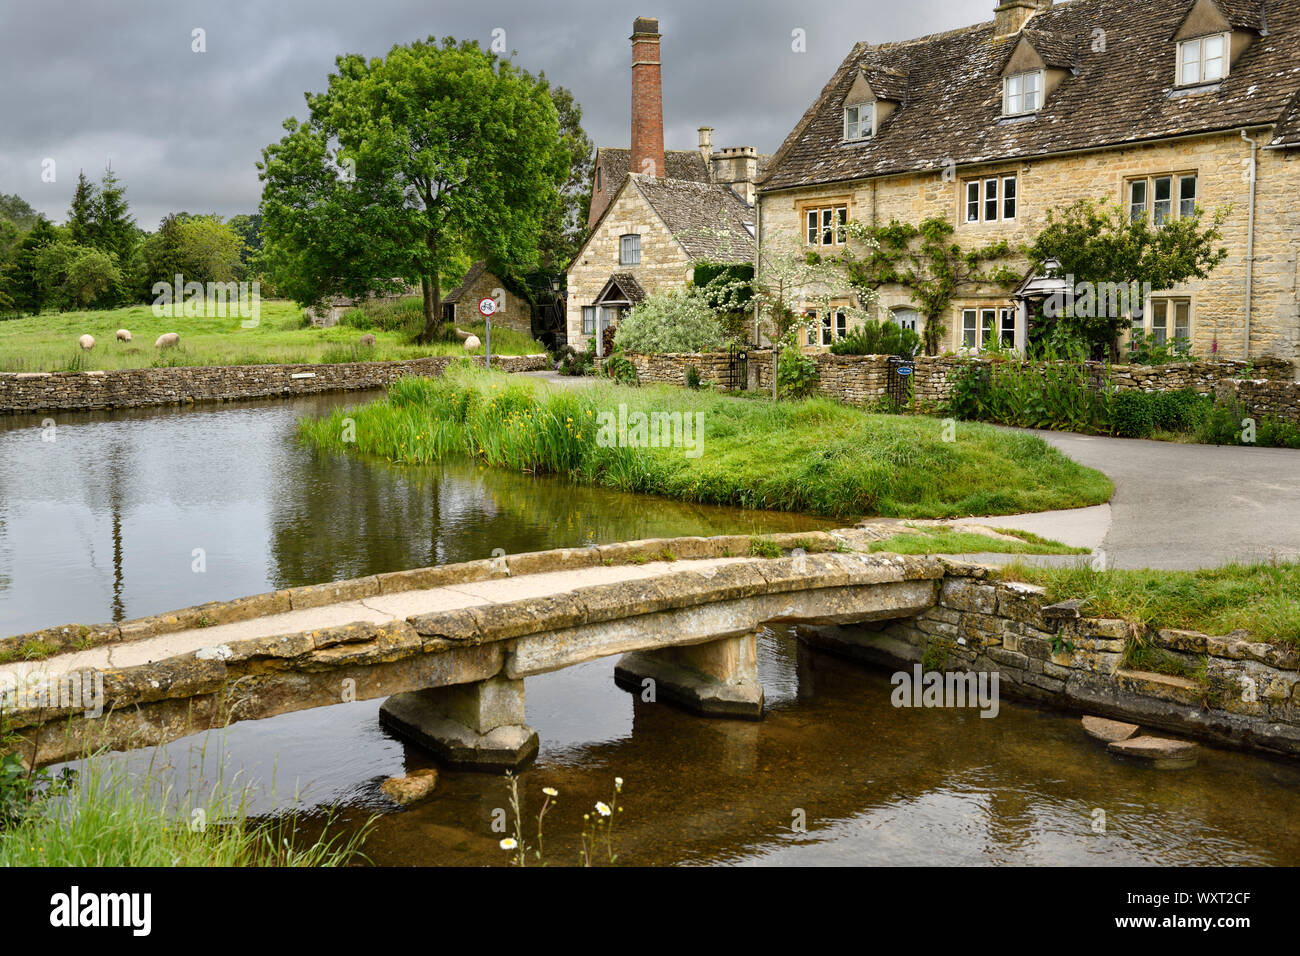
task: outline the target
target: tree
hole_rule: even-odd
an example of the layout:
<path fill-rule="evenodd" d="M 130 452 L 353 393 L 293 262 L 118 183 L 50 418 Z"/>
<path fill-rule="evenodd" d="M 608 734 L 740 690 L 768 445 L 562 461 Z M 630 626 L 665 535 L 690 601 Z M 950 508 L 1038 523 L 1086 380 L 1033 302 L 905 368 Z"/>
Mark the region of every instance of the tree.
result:
<path fill-rule="evenodd" d="M 15 193 L 11 195 L 0 193 L 0 221 L 9 221 L 21 232 L 29 231 L 35 224 L 38 217 L 36 210 Z"/>
<path fill-rule="evenodd" d="M 113 257 L 101 250 L 62 239 L 42 246 L 35 256 L 35 274 L 45 301 L 63 310 L 87 307 L 116 288 L 121 281 L 121 274 Z"/>
<path fill-rule="evenodd" d="M 45 304 L 45 296 L 36 271 L 36 260 L 42 249 L 60 239 L 60 231 L 42 216 L 38 216 L 33 228 L 17 245 L 12 260 L 5 268 L 0 280 L 13 309 L 21 313 L 38 314 Z"/>
<path fill-rule="evenodd" d="M 1112 200 L 1080 200 L 1062 210 L 1049 210 L 1047 224 L 1026 252 L 1040 273 L 1051 259 L 1060 264 L 1056 277 L 1072 277 L 1072 284 L 1084 284 L 1094 294 L 1109 287 L 1135 287 L 1143 291 L 1138 304 L 1148 293 L 1166 290 L 1194 278 L 1203 279 L 1227 257 L 1227 249 L 1218 246 L 1226 210 L 1218 211 L 1209 225 L 1202 225 L 1203 211 L 1198 207 L 1193 215 L 1167 220 L 1157 226 L 1144 217 L 1134 218 Z M 1096 358 L 1104 354 L 1116 357 L 1119 334 L 1131 319 L 1132 301 L 1127 308 L 1095 308 L 1059 310 L 1052 318 L 1060 336 L 1082 343 Z"/>
<path fill-rule="evenodd" d="M 561 141 L 568 154 L 568 176 L 560 190 L 558 203 L 548 211 L 539 245 L 540 264 L 547 273 L 553 274 L 566 270 L 584 241 L 591 200 L 595 153 L 593 144 L 581 125 L 582 109 L 568 89 L 556 86 L 550 93 L 558 114 Z"/>
<path fill-rule="evenodd" d="M 137 241 L 137 230 L 125 196 L 126 189 L 121 184 L 112 170 L 107 168 L 92 202 L 91 210 L 93 222 L 89 237 L 89 244 L 113 256 L 121 267 L 129 263 Z"/>
<path fill-rule="evenodd" d="M 1015 286 L 1022 276 L 1006 265 L 992 265 L 1011 256 L 1013 251 L 1005 239 L 967 250 L 951 239 L 956 229 L 948 220 L 936 217 L 925 220 L 918 226 L 893 220 L 887 225 L 873 229 L 862 223 L 850 223 L 849 233 L 875 245 L 872 254 L 848 267 L 856 282 L 877 290 L 883 285 L 902 285 L 908 289 L 913 303 L 925 317 L 924 345 L 927 355 L 936 355 L 947 331 L 944 318 L 953 299 L 959 292 L 983 285 Z"/>
<path fill-rule="evenodd" d="M 81 170 L 65 225 L 72 242 L 83 245 L 89 245 L 95 232 L 95 224 L 96 188 Z"/>
<path fill-rule="evenodd" d="M 267 264 L 278 285 L 300 302 L 308 303 L 333 293 L 357 294 L 383 288 L 388 280 L 420 281 L 424 298 L 424 327 L 419 339 L 427 343 L 442 334 L 441 280 L 460 245 L 479 257 L 525 269 L 536 261 L 544 220 L 558 200 L 558 188 L 568 174 L 569 153 L 560 140 L 558 116 L 546 83 L 471 42 L 429 40 L 392 48 L 386 58 L 369 60 L 353 54 L 338 57 L 325 93 L 307 95 L 308 121 L 286 120 L 286 136 L 266 148 L 259 166 L 264 184 L 262 207 Z"/>

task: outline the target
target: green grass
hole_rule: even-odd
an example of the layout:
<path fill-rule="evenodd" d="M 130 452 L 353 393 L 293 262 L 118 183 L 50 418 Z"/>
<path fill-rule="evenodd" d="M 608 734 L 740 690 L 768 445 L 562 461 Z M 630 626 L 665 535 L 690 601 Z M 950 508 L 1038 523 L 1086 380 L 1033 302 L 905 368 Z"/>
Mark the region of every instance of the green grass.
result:
<path fill-rule="evenodd" d="M 1050 601 L 1086 599 L 1085 612 L 1090 616 L 1120 618 L 1150 627 L 1190 630 L 1221 636 L 1238 629 L 1248 630 L 1256 641 L 1300 647 L 1300 562 L 1271 564 L 1237 564 L 1195 571 L 1135 570 L 1094 571 L 1090 566 L 1051 568 L 1016 564 L 1003 569 L 1003 578 L 1043 585 Z"/>
<path fill-rule="evenodd" d="M 866 515 L 933 518 L 1016 513 L 1088 506 L 1107 501 L 1114 489 L 1102 473 L 1078 465 L 1036 437 L 972 423 L 955 443 L 942 441 L 942 423 L 935 419 L 870 414 L 823 399 L 770 403 L 667 387 L 633 388 L 604 383 L 577 390 L 550 389 L 544 383 L 455 366 L 441 379 L 405 379 L 390 386 L 388 400 L 300 424 L 303 439 L 321 449 L 375 456 L 399 463 L 423 464 L 467 456 L 489 465 L 523 471 L 566 475 L 580 482 L 616 490 L 657 494 L 685 501 L 807 513 L 838 518 Z M 601 447 L 596 438 L 602 412 L 616 414 L 621 403 L 629 412 L 701 414 L 704 428 L 699 457 L 687 457 L 683 448 Z M 347 418 L 355 421 L 355 441 L 348 442 Z"/>
<path fill-rule="evenodd" d="M 1073 547 L 1026 532 L 1010 529 L 996 529 L 1000 533 L 1012 536 L 1018 540 L 1011 541 L 957 528 L 943 527 L 927 527 L 914 532 L 904 532 L 871 544 L 869 551 L 902 554 L 965 554 L 988 553 L 1053 554 L 1088 554 L 1088 549 Z"/>
<path fill-rule="evenodd" d="M 53 798 L 12 828 L 0 830 L 0 866 L 153 867 L 339 866 L 357 861 L 368 827 L 350 837 L 303 838 L 293 815 L 265 822 L 250 821 L 242 801 L 218 790 L 179 809 L 164 792 L 115 764 L 108 769 L 97 761 L 88 762 L 69 795 Z M 206 826 L 191 826 L 195 821 L 206 821 Z"/>
<path fill-rule="evenodd" d="M 340 324 L 328 329 L 305 326 L 303 310 L 291 301 L 262 301 L 259 325 L 242 329 L 240 317 L 211 318 L 205 317 L 156 318 L 148 305 L 104 311 L 51 313 L 0 322 L 0 372 L 104 370 L 161 366 L 260 365 L 409 359 L 433 355 L 465 355 L 460 342 L 439 342 L 425 346 L 412 344 L 422 304 L 416 299 L 393 306 L 361 310 L 372 314 L 357 325 Z M 495 327 L 492 338 L 493 354 L 537 354 L 545 349 L 528 335 Z M 159 334 L 179 332 L 181 346 L 161 353 L 153 347 Z M 91 352 L 82 352 L 77 339 L 87 332 L 97 340 Z M 132 331 L 131 343 L 116 342 L 115 333 L 120 327 Z M 377 343 L 371 348 L 357 344 L 363 334 L 374 334 Z M 483 337 L 483 325 L 479 324 L 464 330 Z"/>

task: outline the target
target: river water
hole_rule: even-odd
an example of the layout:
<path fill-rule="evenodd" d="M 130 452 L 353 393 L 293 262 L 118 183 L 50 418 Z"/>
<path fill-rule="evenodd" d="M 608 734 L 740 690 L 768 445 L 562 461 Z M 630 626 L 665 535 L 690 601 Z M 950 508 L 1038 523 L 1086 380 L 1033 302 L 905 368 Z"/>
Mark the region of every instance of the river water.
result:
<path fill-rule="evenodd" d="M 1300 864 L 1300 765 L 1208 748 L 1194 770 L 1159 772 L 1115 761 L 1082 734 L 1077 717 L 1004 701 L 997 719 L 981 719 L 976 711 L 894 709 L 889 675 L 811 652 L 780 628 L 761 635 L 759 663 L 769 711 L 761 723 L 705 720 L 637 699 L 614 686 L 612 658 L 527 680 L 527 719 L 542 737 L 540 758 L 519 778 L 527 815 L 539 810 L 542 786 L 561 793 L 545 820 L 545 858 L 555 865 L 577 861 L 584 815 L 623 778 L 613 842 L 620 863 L 760 865 L 845 864 Z M 116 620 L 277 588 L 522 551 L 658 536 L 803 530 L 827 526 L 815 518 L 680 504 L 463 466 L 412 470 L 318 454 L 297 444 L 296 419 L 374 396 L 351 395 L 229 405 L 55 415 L 0 417 L 0 635 L 56 624 Z M 443 772 L 432 800 L 400 812 L 378 793 L 384 778 L 434 764 L 423 752 L 390 736 L 377 724 L 378 700 L 242 723 L 153 750 L 107 758 L 202 792 L 218 780 L 245 787 L 256 813 L 298 805 L 310 822 L 332 815 L 334 828 L 373 824 L 365 851 L 376 864 L 503 864 L 495 823 L 509 807 L 506 780 L 498 776 Z"/>

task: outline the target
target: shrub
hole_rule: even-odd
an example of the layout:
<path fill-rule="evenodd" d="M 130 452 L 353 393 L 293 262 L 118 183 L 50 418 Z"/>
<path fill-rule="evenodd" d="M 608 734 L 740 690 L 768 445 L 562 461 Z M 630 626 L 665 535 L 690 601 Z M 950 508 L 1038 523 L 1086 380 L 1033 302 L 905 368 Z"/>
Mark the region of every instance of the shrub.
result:
<path fill-rule="evenodd" d="M 1234 399 L 1224 402 L 1217 402 L 1208 411 L 1196 430 L 1196 439 L 1199 443 L 1221 445 L 1235 445 L 1240 443 L 1243 420 L 1247 417 L 1244 408 Z"/>
<path fill-rule="evenodd" d="M 1148 437 L 1155 428 L 1155 419 L 1153 411 L 1153 396 L 1145 393 L 1132 391 L 1120 393 L 1114 396 L 1111 403 L 1111 417 L 1112 429 L 1115 434 L 1122 437 L 1141 438 Z"/>
<path fill-rule="evenodd" d="M 1191 350 L 1190 342 L 1182 338 L 1178 338 L 1159 344 L 1151 337 L 1142 332 L 1134 331 L 1130 359 L 1133 364 L 1146 365 L 1160 365 L 1178 362 L 1192 362 L 1198 360 Z"/>
<path fill-rule="evenodd" d="M 685 383 L 688 388 L 695 389 L 699 389 L 701 384 L 700 374 L 697 367 L 693 365 L 687 365 L 685 372 Z"/>
<path fill-rule="evenodd" d="M 913 358 L 921 348 L 921 337 L 913 330 L 904 328 L 896 323 L 888 320 L 877 322 L 868 322 L 849 331 L 846 336 L 832 344 L 830 349 L 833 354 L 846 355 L 894 355 L 907 359 Z"/>
<path fill-rule="evenodd" d="M 1257 437 L 1259 444 L 1270 447 L 1284 447 L 1294 449 L 1300 449 L 1300 427 L 1288 421 L 1278 419 L 1270 416 L 1265 418 L 1263 422 L 1259 425 Z"/>
<path fill-rule="evenodd" d="M 816 360 L 802 354 L 797 348 L 787 347 L 780 354 L 777 377 L 780 394 L 787 397 L 800 398 L 810 395 L 816 388 L 819 377 Z"/>
<path fill-rule="evenodd" d="M 611 378 L 623 384 L 634 386 L 639 385 L 639 377 L 635 365 L 629 360 L 622 356 L 614 356 L 607 360 L 605 367 L 606 374 Z"/>
<path fill-rule="evenodd" d="M 1194 432 L 1209 412 L 1212 400 L 1189 388 L 1185 388 L 1171 392 L 1156 393 L 1150 396 L 1154 430 L 1159 431 L 1186 433 Z"/>
<path fill-rule="evenodd" d="M 715 350 L 722 346 L 724 335 L 720 322 L 700 290 L 677 288 L 649 296 L 621 320 L 614 339 L 615 345 L 624 351 L 647 354 L 658 353 L 688 353 Z"/>

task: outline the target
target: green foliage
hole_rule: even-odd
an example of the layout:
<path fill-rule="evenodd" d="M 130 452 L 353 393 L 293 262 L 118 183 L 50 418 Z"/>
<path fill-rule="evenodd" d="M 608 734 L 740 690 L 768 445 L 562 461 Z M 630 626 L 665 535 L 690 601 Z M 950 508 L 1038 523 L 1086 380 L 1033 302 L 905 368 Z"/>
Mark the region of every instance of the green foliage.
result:
<path fill-rule="evenodd" d="M 1133 331 L 1129 360 L 1132 364 L 1151 366 L 1163 365 L 1178 362 L 1190 362 L 1199 361 L 1191 351 L 1191 343 L 1185 339 L 1177 338 L 1158 344 L 1152 336 L 1148 336 L 1143 332 Z"/>
<path fill-rule="evenodd" d="M 6 833 L 22 826 L 25 822 L 45 815 L 50 802 L 71 790 L 76 781 L 76 771 L 66 767 L 57 777 L 44 768 L 28 768 L 17 751 L 18 739 L 7 734 L 0 722 L 0 841 L 4 841 Z"/>
<path fill-rule="evenodd" d="M 1048 260 L 1060 262 L 1059 276 L 1072 276 L 1074 283 L 1150 285 L 1150 290 L 1157 293 L 1194 278 L 1204 278 L 1226 258 L 1227 250 L 1218 246 L 1227 210 L 1218 210 L 1211 224 L 1202 228 L 1200 209 L 1197 215 L 1168 220 L 1157 228 L 1144 217 L 1135 220 L 1116 202 L 1081 199 L 1063 210 L 1049 210 L 1047 224 L 1026 251 L 1031 261 L 1041 271 Z M 1052 322 L 1087 344 L 1093 357 L 1113 356 L 1119 334 L 1131 320 L 1125 315 L 1072 316 L 1061 313 Z"/>
<path fill-rule="evenodd" d="M 87 307 L 94 303 L 113 299 L 116 290 L 122 281 L 122 275 L 113 257 L 102 250 L 74 243 L 69 240 L 60 240 L 41 247 L 35 258 L 35 275 L 41 290 L 42 301 L 63 311 Z"/>
<path fill-rule="evenodd" d="M 425 290 L 423 342 L 436 340 L 442 323 L 441 289 L 456 256 L 466 249 L 493 262 L 507 262 L 525 270 L 537 261 L 540 236 L 560 201 L 558 189 L 571 174 L 572 153 L 561 138 L 560 120 L 547 83 L 471 42 L 430 39 L 392 48 L 386 57 L 369 59 L 355 53 L 338 57 L 325 92 L 308 95 L 309 119 L 285 121 L 286 136 L 265 148 L 261 167 L 264 262 L 277 285 L 304 305 L 335 293 L 355 295 L 384 287 L 390 280 L 419 281 Z"/>
<path fill-rule="evenodd" d="M 687 287 L 676 287 L 647 297 L 622 319 L 614 335 L 614 344 L 623 351 L 642 354 L 665 353 L 692 353 L 716 350 L 722 346 L 724 335 L 716 315 L 699 289 Z"/>
<path fill-rule="evenodd" d="M 960 419 L 986 421 L 1022 427 L 1094 432 L 1109 430 L 1109 391 L 1105 379 L 1095 382 L 1087 366 L 1078 361 L 1053 361 L 1041 364 L 1018 361 L 970 361 L 952 372 L 948 414 Z"/>
<path fill-rule="evenodd" d="M 35 225 L 39 215 L 33 207 L 15 193 L 11 195 L 0 193 L 0 220 L 11 222 L 21 233 L 31 230 Z"/>
<path fill-rule="evenodd" d="M 755 273 L 753 264 L 698 262 L 694 265 L 693 284 L 702 291 L 710 308 L 744 316 L 752 309 L 754 296 L 753 281 Z"/>
<path fill-rule="evenodd" d="M 1021 276 L 1004 263 L 1014 252 L 1005 239 L 965 250 L 953 238 L 956 229 L 947 219 L 936 217 L 923 221 L 919 226 L 895 220 L 874 229 L 860 227 L 875 245 L 872 254 L 850 265 L 849 273 L 856 283 L 875 289 L 883 285 L 901 285 L 908 289 L 911 299 L 925 316 L 924 343 L 926 354 L 937 355 L 947 330 L 943 320 L 953 299 L 959 292 L 979 286 L 994 285 L 1009 289 L 1020 281 Z"/>
<path fill-rule="evenodd" d="M 879 322 L 871 321 L 850 330 L 846 336 L 831 345 L 830 350 L 834 355 L 894 355 L 906 359 L 912 359 L 921 348 L 921 338 L 914 330 L 904 328 L 888 319 Z"/>
<path fill-rule="evenodd" d="M 1153 404 L 1146 393 L 1131 391 L 1117 393 L 1111 400 L 1111 419 L 1113 432 L 1120 437 L 1143 438 L 1149 437 L 1155 427 Z"/>
<path fill-rule="evenodd" d="M 796 348 L 787 348 L 781 351 L 778 366 L 777 379 L 782 397 L 803 398 L 811 395 L 816 388 L 819 380 L 819 375 L 816 361 L 812 358 L 804 355 Z"/>
<path fill-rule="evenodd" d="M 617 355 L 607 360 L 605 364 L 605 371 L 606 375 L 624 385 L 635 386 L 639 384 L 639 377 L 635 365 L 625 357 Z"/>
<path fill-rule="evenodd" d="M 687 387 L 694 390 L 698 390 L 701 386 L 701 380 L 698 368 L 694 365 L 688 365 L 685 370 L 685 383 Z"/>
<path fill-rule="evenodd" d="M 571 262 L 585 239 L 592 191 L 595 155 L 594 146 L 581 125 L 582 110 L 570 90 L 556 86 L 550 92 L 558 117 L 561 143 L 567 153 L 567 177 L 558 191 L 558 201 L 546 215 L 538 244 L 539 266 L 549 274 L 563 271 Z"/>
<path fill-rule="evenodd" d="M 782 557 L 782 548 L 770 539 L 755 537 L 750 539 L 749 555 L 753 557 L 761 557 L 769 559 L 775 559 Z"/>

